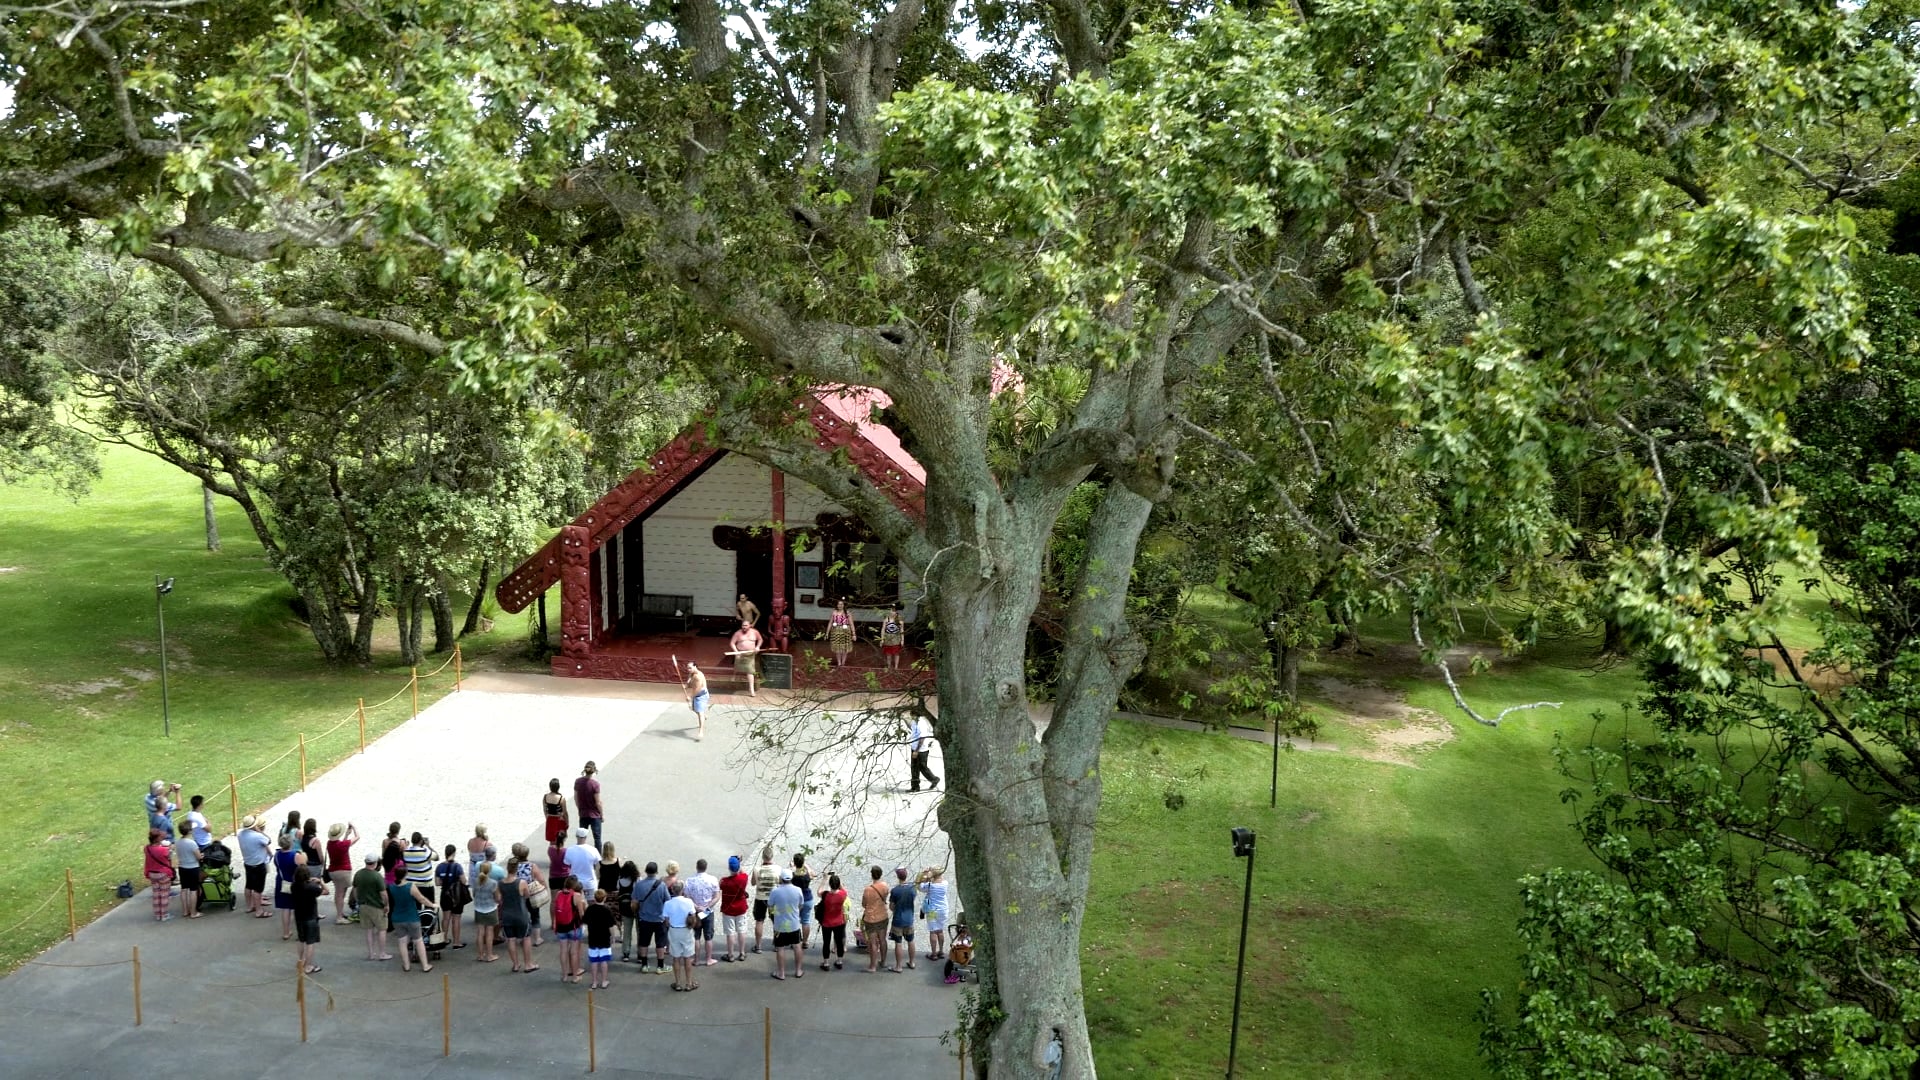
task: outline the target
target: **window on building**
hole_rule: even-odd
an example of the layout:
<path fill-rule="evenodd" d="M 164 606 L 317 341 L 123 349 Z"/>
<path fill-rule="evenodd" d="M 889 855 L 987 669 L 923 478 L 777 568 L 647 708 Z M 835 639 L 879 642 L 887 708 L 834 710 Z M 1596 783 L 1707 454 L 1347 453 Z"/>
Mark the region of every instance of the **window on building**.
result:
<path fill-rule="evenodd" d="M 824 570 L 824 592 L 828 602 L 844 599 L 853 607 L 887 607 L 897 603 L 899 595 L 899 572 L 897 563 L 881 544 L 870 542 L 829 542 L 827 546 L 827 560 Z"/>

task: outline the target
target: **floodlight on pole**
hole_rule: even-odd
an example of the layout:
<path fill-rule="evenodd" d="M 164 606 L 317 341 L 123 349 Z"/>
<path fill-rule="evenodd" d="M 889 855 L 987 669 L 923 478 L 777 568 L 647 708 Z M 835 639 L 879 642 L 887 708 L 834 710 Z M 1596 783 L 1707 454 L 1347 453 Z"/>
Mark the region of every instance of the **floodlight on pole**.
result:
<path fill-rule="evenodd" d="M 1252 829 L 1234 826 L 1231 830 L 1234 857 L 1244 857 L 1247 861 L 1246 879 L 1243 895 L 1243 907 L 1231 1026 L 1229 1058 L 1226 1075 L 1230 1080 L 1235 1074 L 1238 1034 L 1246 952 L 1256 836 Z"/>
<path fill-rule="evenodd" d="M 173 590 L 174 579 L 170 577 L 163 579 L 156 575 L 155 580 L 156 605 L 160 650 L 160 675 L 163 709 L 163 735 L 170 738 L 170 715 L 167 670 L 166 642 L 164 620 L 164 597 Z"/>

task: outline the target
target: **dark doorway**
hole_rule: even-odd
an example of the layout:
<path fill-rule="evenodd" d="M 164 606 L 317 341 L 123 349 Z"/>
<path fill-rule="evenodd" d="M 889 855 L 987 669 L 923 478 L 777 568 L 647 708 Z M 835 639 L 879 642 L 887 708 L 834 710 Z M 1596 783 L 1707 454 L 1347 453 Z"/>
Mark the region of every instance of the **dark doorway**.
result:
<path fill-rule="evenodd" d="M 758 550 L 741 550 L 736 552 L 736 594 L 745 594 L 763 614 L 759 626 L 763 633 L 767 630 L 771 609 L 771 589 L 772 555 L 765 544 Z"/>

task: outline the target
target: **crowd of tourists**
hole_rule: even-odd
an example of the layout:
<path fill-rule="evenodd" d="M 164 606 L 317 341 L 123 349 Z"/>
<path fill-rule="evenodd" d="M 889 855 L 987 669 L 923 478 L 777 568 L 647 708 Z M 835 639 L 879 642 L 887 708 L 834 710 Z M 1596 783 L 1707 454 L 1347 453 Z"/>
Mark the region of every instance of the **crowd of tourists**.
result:
<path fill-rule="evenodd" d="M 542 970 L 535 951 L 550 938 L 558 947 L 561 981 L 606 989 L 615 963 L 638 965 L 638 973 L 671 974 L 673 991 L 697 991 L 701 969 L 771 951 L 773 979 L 804 978 L 817 940 L 819 971 L 843 970 L 848 949 L 866 950 L 866 973 L 915 970 L 917 935 L 924 925 L 927 960 L 944 961 L 947 981 L 956 982 L 972 954 L 964 925 L 949 927 L 950 894 L 942 868 L 866 867 L 863 880 L 845 880 L 837 870 L 816 875 L 801 852 L 782 865 L 769 844 L 751 867 L 736 853 L 717 862 L 698 857 L 687 874 L 679 861 L 626 860 L 604 836 L 604 815 L 596 764 L 589 761 L 573 783 L 570 801 L 556 777 L 541 798 L 545 862 L 521 842 L 501 853 L 484 823 L 461 845 L 435 846 L 426 833 L 395 822 L 353 862 L 362 835 L 351 821 L 330 824 L 322 838 L 318 822 L 291 810 L 281 823 L 245 816 L 237 833 L 244 909 L 255 918 L 280 920 L 282 940 L 297 940 L 302 970 L 318 974 L 323 907 L 330 901 L 334 925 L 360 924 L 368 961 L 399 960 L 402 971 L 433 971 L 432 954 L 472 946 L 474 963 L 495 963 L 503 950 L 514 974 Z M 231 879 L 231 850 L 212 836 L 197 794 L 184 809 L 175 803 L 180 785 L 153 781 L 146 800 L 150 828 L 144 861 L 156 921 L 170 920 L 176 890 L 186 919 L 199 919 L 205 891 Z"/>

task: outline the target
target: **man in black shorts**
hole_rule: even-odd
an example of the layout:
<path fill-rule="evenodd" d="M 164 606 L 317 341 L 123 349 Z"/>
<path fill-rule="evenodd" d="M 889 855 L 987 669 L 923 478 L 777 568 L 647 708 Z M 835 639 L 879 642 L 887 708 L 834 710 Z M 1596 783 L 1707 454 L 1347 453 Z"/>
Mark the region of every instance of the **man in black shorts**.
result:
<path fill-rule="evenodd" d="M 308 974 L 318 973 L 323 969 L 313 962 L 320 935 L 318 902 L 326 887 L 325 882 L 313 867 L 302 865 L 297 868 L 292 888 L 293 914 L 299 948 L 299 967 Z"/>

